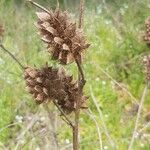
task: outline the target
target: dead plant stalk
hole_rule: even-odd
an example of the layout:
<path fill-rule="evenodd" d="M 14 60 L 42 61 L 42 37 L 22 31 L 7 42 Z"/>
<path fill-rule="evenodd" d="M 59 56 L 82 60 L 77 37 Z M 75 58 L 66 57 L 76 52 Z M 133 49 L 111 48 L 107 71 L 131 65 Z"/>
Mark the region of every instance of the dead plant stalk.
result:
<path fill-rule="evenodd" d="M 76 65 L 77 63 L 78 73 L 78 83 L 79 89 L 78 89 L 80 94 L 79 95 L 79 100 L 78 98 L 76 103 L 75 118 L 75 124 L 73 128 L 73 150 L 78 150 L 79 148 L 79 124 L 80 110 L 81 100 L 83 89 L 84 86 L 86 82 L 84 77 L 84 73 L 80 62 L 76 59 L 75 58 Z M 79 28 L 81 28 L 83 24 L 84 7 L 84 0 L 80 0 L 80 9 L 79 24 Z"/>
<path fill-rule="evenodd" d="M 79 148 L 79 126 L 80 110 L 82 98 L 83 88 L 86 82 L 84 76 L 84 74 L 81 62 L 77 59 L 77 57 L 73 55 L 75 62 L 77 66 L 78 78 L 78 93 L 79 93 L 77 98 L 76 99 L 76 104 L 74 112 L 75 116 L 74 121 L 74 123 L 71 121 L 59 106 L 56 101 L 53 101 L 53 102 L 60 112 L 63 117 L 62 118 L 66 123 L 67 124 L 72 128 L 73 136 L 73 150 L 78 150 Z M 83 26 L 83 22 L 84 6 L 84 0 L 80 0 L 80 9 L 79 20 L 79 24 L 78 28 L 81 28 Z M 52 15 L 51 14 L 48 9 L 47 9 L 35 2 L 30 0 L 28 0 L 31 4 L 39 8 L 48 14 Z M 57 7 L 59 7 L 59 4 L 57 0 Z"/>
<path fill-rule="evenodd" d="M 77 81 L 77 86 L 76 90 L 77 92 L 73 106 L 73 110 L 71 107 L 71 112 L 74 112 L 74 121 L 72 121 L 67 115 L 67 113 L 64 106 L 63 108 L 57 100 L 60 98 L 55 98 L 56 100 L 53 99 L 53 103 L 57 108 L 59 111 L 61 115 L 63 120 L 65 121 L 68 126 L 72 128 L 73 140 L 73 150 L 79 150 L 79 127 L 80 111 L 82 107 L 83 100 L 83 89 L 86 82 L 82 66 L 82 61 L 80 61 L 80 56 L 76 55 L 78 53 L 72 52 L 74 51 L 78 51 L 78 48 L 80 48 L 80 50 L 85 49 L 89 47 L 87 43 L 84 42 L 84 37 L 82 34 L 81 37 L 76 34 L 76 38 L 74 40 L 79 38 L 83 38 L 83 42 L 79 47 L 80 43 L 73 47 L 70 51 L 72 54 L 75 63 L 77 67 L 78 78 Z M 43 78 L 42 79 L 40 75 L 44 72 L 43 71 L 48 71 L 43 73 L 45 76 L 46 72 L 47 74 L 46 78 L 53 74 L 48 74 L 50 72 L 54 74 L 54 72 L 56 77 L 60 78 L 62 76 L 57 76 L 64 73 L 64 72 L 58 74 L 57 75 L 55 69 L 52 69 L 52 67 L 48 67 L 48 65 L 46 62 L 46 67 L 41 70 L 22 65 L 18 59 L 8 50 L 0 43 L 0 47 L 3 51 L 7 53 L 13 58 L 23 71 L 27 85 L 27 87 L 30 86 L 30 85 L 32 81 L 32 88 L 34 88 L 34 92 L 38 92 L 38 95 L 35 94 L 36 98 L 35 96 L 36 102 L 40 104 L 44 102 L 46 96 L 47 100 L 52 98 L 48 92 L 49 86 L 47 90 L 45 87 L 41 87 L 43 86 L 42 81 L 45 77 Z M 78 29 L 81 29 L 83 25 L 84 2 L 84 0 L 80 0 L 80 6 L 79 23 Z M 31 4 L 37 7 L 43 11 L 50 16 L 51 16 L 51 12 L 47 9 L 35 2 L 31 0 L 28 0 Z M 63 76 L 65 80 L 69 80 L 68 84 L 70 83 L 70 84 L 71 85 L 67 85 L 60 81 L 60 79 L 58 80 L 60 84 L 64 84 L 63 87 L 68 86 L 72 86 L 74 85 L 69 82 L 71 81 L 68 79 L 72 79 L 68 76 Z M 62 42 L 59 37 L 55 37 L 54 39 L 57 44 Z M 58 13 L 57 11 L 57 16 L 53 18 L 56 22 L 57 20 L 58 25 L 60 25 L 59 19 L 57 19 Z M 39 88 L 43 88 L 43 92 L 41 93 L 39 92 Z M 55 141 L 56 146 L 58 149 L 58 143 L 59 142 Z M 57 3 L 57 10 L 59 7 L 59 3 Z M 49 33 L 50 32 L 52 31 L 51 28 L 49 28 Z M 47 106 L 45 110 L 49 111 Z M 54 90 L 52 91 L 54 92 L 58 89 Z M 84 97 L 85 100 L 87 98 L 85 97 Z M 63 90 L 66 92 L 64 88 Z M 67 48 L 69 48 L 68 45 Z M 52 30 L 54 31 L 55 29 Z M 48 79 L 47 82 L 49 81 Z M 39 85 L 40 82 L 40 87 Z M 44 96 L 42 95 L 45 94 Z"/>
<path fill-rule="evenodd" d="M 141 99 L 137 114 L 135 125 L 131 140 L 130 144 L 129 145 L 128 150 L 132 150 L 132 145 L 133 147 L 134 142 L 138 127 L 140 116 L 141 118 L 141 114 L 143 106 L 147 92 L 149 84 L 150 83 L 146 83 L 143 93 Z"/>

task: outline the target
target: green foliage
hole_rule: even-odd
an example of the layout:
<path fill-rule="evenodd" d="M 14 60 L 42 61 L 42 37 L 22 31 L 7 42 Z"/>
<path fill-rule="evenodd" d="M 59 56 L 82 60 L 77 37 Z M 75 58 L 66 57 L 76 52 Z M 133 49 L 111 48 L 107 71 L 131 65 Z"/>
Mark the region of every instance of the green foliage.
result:
<path fill-rule="evenodd" d="M 136 115 L 129 115 L 127 112 L 126 107 L 131 105 L 132 98 L 124 91 L 117 88 L 111 80 L 104 74 L 103 70 L 107 71 L 118 83 L 125 85 L 128 90 L 139 100 L 141 96 L 144 86 L 144 77 L 142 71 L 142 66 L 140 61 L 143 54 L 148 52 L 149 50 L 140 38 L 141 32 L 144 27 L 144 21 L 149 15 L 148 0 L 125 1 L 120 0 L 110 1 L 106 1 L 106 3 L 109 11 L 106 11 L 101 3 L 97 1 L 87 1 L 87 8 L 85 18 L 85 29 L 88 38 L 91 44 L 91 48 L 87 52 L 84 68 L 87 81 L 85 92 L 89 97 L 89 106 L 95 115 L 101 131 L 102 135 L 103 146 L 106 146 L 111 149 L 110 145 L 102 127 L 102 123 L 97 110 L 92 100 L 90 86 L 104 116 L 104 120 L 112 138 L 115 142 L 118 150 L 123 150 L 127 149 L 133 131 Z M 45 51 L 45 45 L 41 42 L 34 26 L 35 15 L 31 6 L 23 1 L 1 0 L 0 3 L 0 21 L 4 24 L 6 32 L 3 42 L 6 47 L 11 50 L 14 55 L 20 60 L 22 64 L 34 66 L 35 63 L 39 68 L 43 64 L 43 60 L 51 63 L 55 63 L 50 61 L 49 57 Z M 37 112 L 37 108 L 32 99 L 25 90 L 25 85 L 23 80 L 22 71 L 12 59 L 8 55 L 1 51 L 0 52 L 0 134 L 0 144 L 6 145 L 14 140 L 18 132 L 25 127 L 24 125 L 18 126 L 19 125 L 4 129 L 1 133 L 1 129 L 10 124 L 16 122 L 15 117 L 16 115 L 20 115 L 24 116 L 29 113 L 33 113 Z M 94 123 L 84 111 L 83 112 L 80 119 L 81 125 L 80 131 L 81 139 L 81 150 L 99 150 L 99 144 L 96 127 Z M 58 128 L 60 140 L 63 146 L 65 139 L 69 139 L 71 142 L 71 134 L 67 127 L 64 125 Z M 136 139 L 134 147 L 135 150 L 149 150 L 149 145 L 148 141 L 140 139 Z M 75 8 L 79 3 L 74 1 L 71 2 L 63 0 L 60 2 L 61 6 L 68 9 Z M 39 1 L 44 5 L 48 5 L 55 7 L 54 1 Z M 25 145 L 23 149 L 29 149 L 30 144 L 35 148 L 37 143 L 32 141 Z M 150 106 L 149 96 L 148 94 L 144 108 L 147 110 Z M 141 128 L 145 121 L 143 116 L 139 126 Z M 71 64 L 68 68 L 72 68 L 72 73 L 75 73 L 75 69 Z M 19 107 L 23 104 L 23 109 Z M 39 137 L 36 141 L 41 140 Z M 69 3 L 70 6 L 65 6 Z M 41 111 L 45 111 L 42 108 Z"/>

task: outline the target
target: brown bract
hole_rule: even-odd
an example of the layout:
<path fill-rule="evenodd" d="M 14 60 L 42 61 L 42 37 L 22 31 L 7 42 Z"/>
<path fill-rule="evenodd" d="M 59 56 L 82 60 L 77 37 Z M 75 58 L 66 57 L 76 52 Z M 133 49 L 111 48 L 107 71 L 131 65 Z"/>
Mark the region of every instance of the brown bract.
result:
<path fill-rule="evenodd" d="M 64 12 L 60 10 L 56 9 L 54 12 L 52 11 L 49 12 L 49 14 L 45 12 L 37 12 L 38 20 L 36 24 L 37 29 L 38 27 L 39 32 L 42 37 L 41 38 L 44 42 L 48 44 L 47 49 L 48 47 L 48 51 L 52 54 L 52 58 L 55 60 L 60 60 L 58 61 L 62 64 L 67 64 L 72 62 L 76 59 L 78 59 L 80 62 L 82 59 L 82 52 L 90 46 L 87 42 L 83 32 L 82 29 L 77 28 L 76 23 L 71 22 L 68 12 L 64 11 Z"/>
<path fill-rule="evenodd" d="M 36 102 L 40 104 L 44 102 L 53 101 L 57 102 L 57 103 L 62 109 L 65 113 L 71 113 L 76 107 L 76 100 L 77 100 L 79 96 L 78 92 L 79 93 L 77 85 L 77 83 L 73 81 L 72 76 L 66 74 L 64 69 L 55 69 L 51 67 L 46 66 L 40 69 L 37 69 L 29 67 L 26 68 L 24 73 L 24 77 L 26 81 L 27 86 L 29 91 L 33 96 Z M 84 105 L 87 98 L 84 96 L 82 96 L 82 101 L 81 108 Z"/>

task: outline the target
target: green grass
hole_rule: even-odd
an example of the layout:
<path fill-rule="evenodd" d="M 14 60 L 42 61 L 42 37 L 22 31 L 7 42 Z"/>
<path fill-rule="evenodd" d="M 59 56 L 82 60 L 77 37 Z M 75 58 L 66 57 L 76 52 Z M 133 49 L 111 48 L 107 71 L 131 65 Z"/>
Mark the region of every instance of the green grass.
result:
<path fill-rule="evenodd" d="M 129 1 L 124 2 L 117 0 L 112 4 L 110 0 L 107 4 L 109 11 L 102 9 L 102 13 L 99 9 L 101 5 L 97 2 L 98 7 L 89 5 L 88 4 L 85 17 L 85 31 L 92 46 L 87 51 L 84 67 L 87 83 L 85 88 L 85 92 L 89 97 L 89 106 L 93 112 L 99 125 L 102 136 L 103 146 L 108 147 L 108 149 L 112 149 L 105 134 L 102 126 L 102 122 L 99 116 L 97 109 L 92 100 L 90 88 L 91 87 L 99 106 L 103 113 L 105 123 L 109 131 L 111 137 L 115 143 L 118 150 L 126 150 L 129 144 L 133 130 L 136 116 L 135 113 L 133 116 L 129 114 L 126 108 L 132 108 L 132 99 L 126 92 L 121 89 L 118 89 L 106 75 L 102 71 L 102 69 L 108 72 L 112 78 L 121 84 L 126 86 L 133 96 L 139 100 L 142 94 L 144 87 L 144 76 L 142 71 L 141 56 L 148 52 L 149 49 L 141 39 L 141 32 L 144 28 L 144 20 L 150 15 L 148 5 L 149 4 L 148 0 L 136 0 L 135 2 Z M 0 50 L 0 130 L 8 125 L 16 122 L 16 116 L 19 115 L 23 116 L 23 122 L 17 125 L 4 129 L 0 134 L 0 149 L 3 149 L 4 146 L 11 149 L 15 149 L 18 141 L 15 139 L 24 131 L 25 131 L 29 123 L 27 119 L 31 114 L 35 114 L 39 117 L 45 115 L 45 112 L 42 106 L 37 106 L 27 92 L 23 78 L 23 72 L 19 67 L 7 54 Z M 5 25 L 5 36 L 2 43 L 20 60 L 22 64 L 40 67 L 42 64 L 43 66 L 47 60 L 51 65 L 56 63 L 51 61 L 45 50 L 46 48 L 39 37 L 33 23 L 36 21 L 36 17 L 34 13 L 35 9 L 28 4 L 22 3 L 18 5 L 12 1 L 0 0 L 0 21 Z M 83 110 L 80 120 L 81 124 L 80 130 L 81 142 L 81 150 L 99 150 L 99 144 L 97 131 L 94 123 Z M 41 134 L 36 136 L 38 129 L 34 127 L 33 131 L 27 131 L 23 139 L 25 145 L 22 149 L 26 150 L 31 149 L 35 149 L 39 147 L 43 148 Z M 57 129 L 59 140 L 63 148 L 66 144 L 65 142 L 67 138 L 71 143 L 71 133 L 67 126 L 58 118 L 58 125 Z M 140 138 L 135 140 L 133 150 L 150 150 L 149 139 Z M 145 122 L 144 115 L 149 111 L 150 105 L 149 95 L 148 93 L 139 126 L 140 128 Z M 68 72 L 76 73 L 75 66 L 71 65 L 67 67 L 70 71 Z M 146 134 L 150 134 L 148 130 L 146 130 Z M 56 112 L 51 105 L 53 111 Z M 24 145 L 19 143 L 19 146 Z M 55 5 L 51 2 L 53 7 Z M 42 126 L 39 130 L 42 130 Z"/>

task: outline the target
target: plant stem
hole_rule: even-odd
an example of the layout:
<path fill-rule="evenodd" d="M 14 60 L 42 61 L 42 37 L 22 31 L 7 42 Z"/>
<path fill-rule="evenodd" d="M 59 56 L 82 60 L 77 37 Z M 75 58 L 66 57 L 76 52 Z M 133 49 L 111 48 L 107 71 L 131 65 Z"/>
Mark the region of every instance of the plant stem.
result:
<path fill-rule="evenodd" d="M 77 65 L 78 71 L 78 89 L 79 95 L 76 101 L 75 116 L 75 124 L 73 125 L 72 123 L 63 111 L 58 105 L 57 102 L 53 101 L 53 102 L 58 109 L 61 113 L 64 118 L 63 119 L 66 123 L 72 127 L 73 137 L 73 150 L 78 150 L 79 148 L 79 141 L 78 137 L 79 131 L 79 123 L 80 109 L 80 105 L 82 96 L 83 88 L 86 82 L 84 76 L 84 75 L 81 64 L 78 60 L 78 59 L 75 58 L 75 61 Z M 84 0 L 80 0 L 80 9 L 79 24 L 79 28 L 81 28 L 83 23 L 83 19 L 84 5 Z M 49 10 L 46 9 L 42 6 L 35 2 L 31 0 L 27 0 L 33 5 L 34 5 L 47 13 L 51 15 Z M 58 0 L 57 3 L 58 5 Z"/>
<path fill-rule="evenodd" d="M 83 19 L 84 15 L 83 17 L 84 13 L 84 0 L 80 0 L 80 10 L 79 23 L 79 27 L 80 29 L 83 25 Z"/>
<path fill-rule="evenodd" d="M 99 114 L 99 116 L 101 120 L 102 126 L 104 130 L 104 132 L 112 148 L 112 149 L 116 149 L 115 146 L 116 148 L 115 143 L 112 139 L 110 135 L 105 122 L 103 116 L 103 114 L 97 102 L 97 100 L 94 95 L 92 89 L 91 85 L 90 88 L 90 90 L 92 99 L 94 103 Z"/>
<path fill-rule="evenodd" d="M 39 8 L 47 13 L 51 15 L 49 10 L 45 8 L 39 4 L 31 0 L 26 0 L 29 2 L 33 5 Z"/>
<path fill-rule="evenodd" d="M 140 134 L 142 132 L 149 127 L 150 127 L 150 120 L 143 128 L 138 131 Z"/>
<path fill-rule="evenodd" d="M 59 9 L 60 6 L 59 1 L 60 0 L 57 0 L 57 7 L 55 8 Z"/>
<path fill-rule="evenodd" d="M 0 45 L 1 49 L 10 55 L 17 63 L 24 71 L 25 68 L 14 55 L 1 44 Z"/>
<path fill-rule="evenodd" d="M 129 145 L 128 150 L 132 150 L 132 148 L 134 141 L 138 126 L 139 121 L 141 114 L 144 102 L 147 92 L 149 84 L 150 83 L 147 83 L 144 89 L 141 100 L 138 110 L 137 116 L 134 129 L 132 136 L 131 141 Z"/>
<path fill-rule="evenodd" d="M 55 106 L 56 106 L 61 113 L 61 115 L 65 118 L 63 120 L 70 126 L 71 126 L 73 130 L 74 126 L 71 121 L 66 115 L 63 111 L 59 106 L 55 100 L 53 102 Z"/>
<path fill-rule="evenodd" d="M 78 142 L 79 144 L 78 139 L 78 130 L 76 129 L 78 129 L 75 125 L 73 128 L 73 150 L 78 150 Z"/>
<path fill-rule="evenodd" d="M 83 70 L 81 64 L 78 60 L 78 59 L 75 58 L 75 61 L 77 65 L 78 71 L 78 89 L 79 95 L 76 101 L 75 116 L 75 124 L 73 128 L 73 150 L 79 150 L 79 126 L 80 110 L 81 101 L 83 90 L 83 88 L 86 82 L 84 76 Z M 80 9 L 79 24 L 79 28 L 81 28 L 83 24 L 83 20 L 84 4 L 84 0 L 80 0 Z"/>
<path fill-rule="evenodd" d="M 94 121 L 96 126 L 97 132 L 99 139 L 100 150 L 103 150 L 102 135 L 101 134 L 99 125 L 91 109 L 89 109 L 88 108 L 87 113 L 92 120 Z"/>
<path fill-rule="evenodd" d="M 55 125 L 55 117 L 52 116 L 55 116 L 51 113 L 49 108 L 47 104 L 43 106 L 45 107 L 45 109 L 47 112 L 49 120 L 51 124 L 52 131 L 51 131 L 53 139 L 52 141 L 51 139 L 52 143 L 51 144 L 53 145 L 55 150 L 59 150 L 60 149 L 58 141 L 58 139 L 55 126 L 54 123 Z"/>
<path fill-rule="evenodd" d="M 128 89 L 123 86 L 118 82 L 106 71 L 98 65 L 95 66 L 99 69 L 100 69 L 100 71 L 104 74 L 114 83 L 118 86 L 130 96 L 133 103 L 137 103 L 135 104 L 139 105 L 139 103 L 137 99 L 128 91 Z"/>
<path fill-rule="evenodd" d="M 73 128 L 73 150 L 78 150 L 79 148 L 79 122 L 80 110 L 79 106 L 81 105 L 79 105 L 80 99 L 78 99 L 76 104 L 77 106 L 76 105 L 75 116 L 75 124 Z"/>
<path fill-rule="evenodd" d="M 76 64 L 77 64 L 79 75 L 79 81 L 78 79 L 79 83 L 78 82 L 80 91 L 82 91 L 84 86 L 86 82 L 84 75 L 84 73 L 81 65 L 79 61 L 77 60 L 79 59 L 75 59 Z"/>

